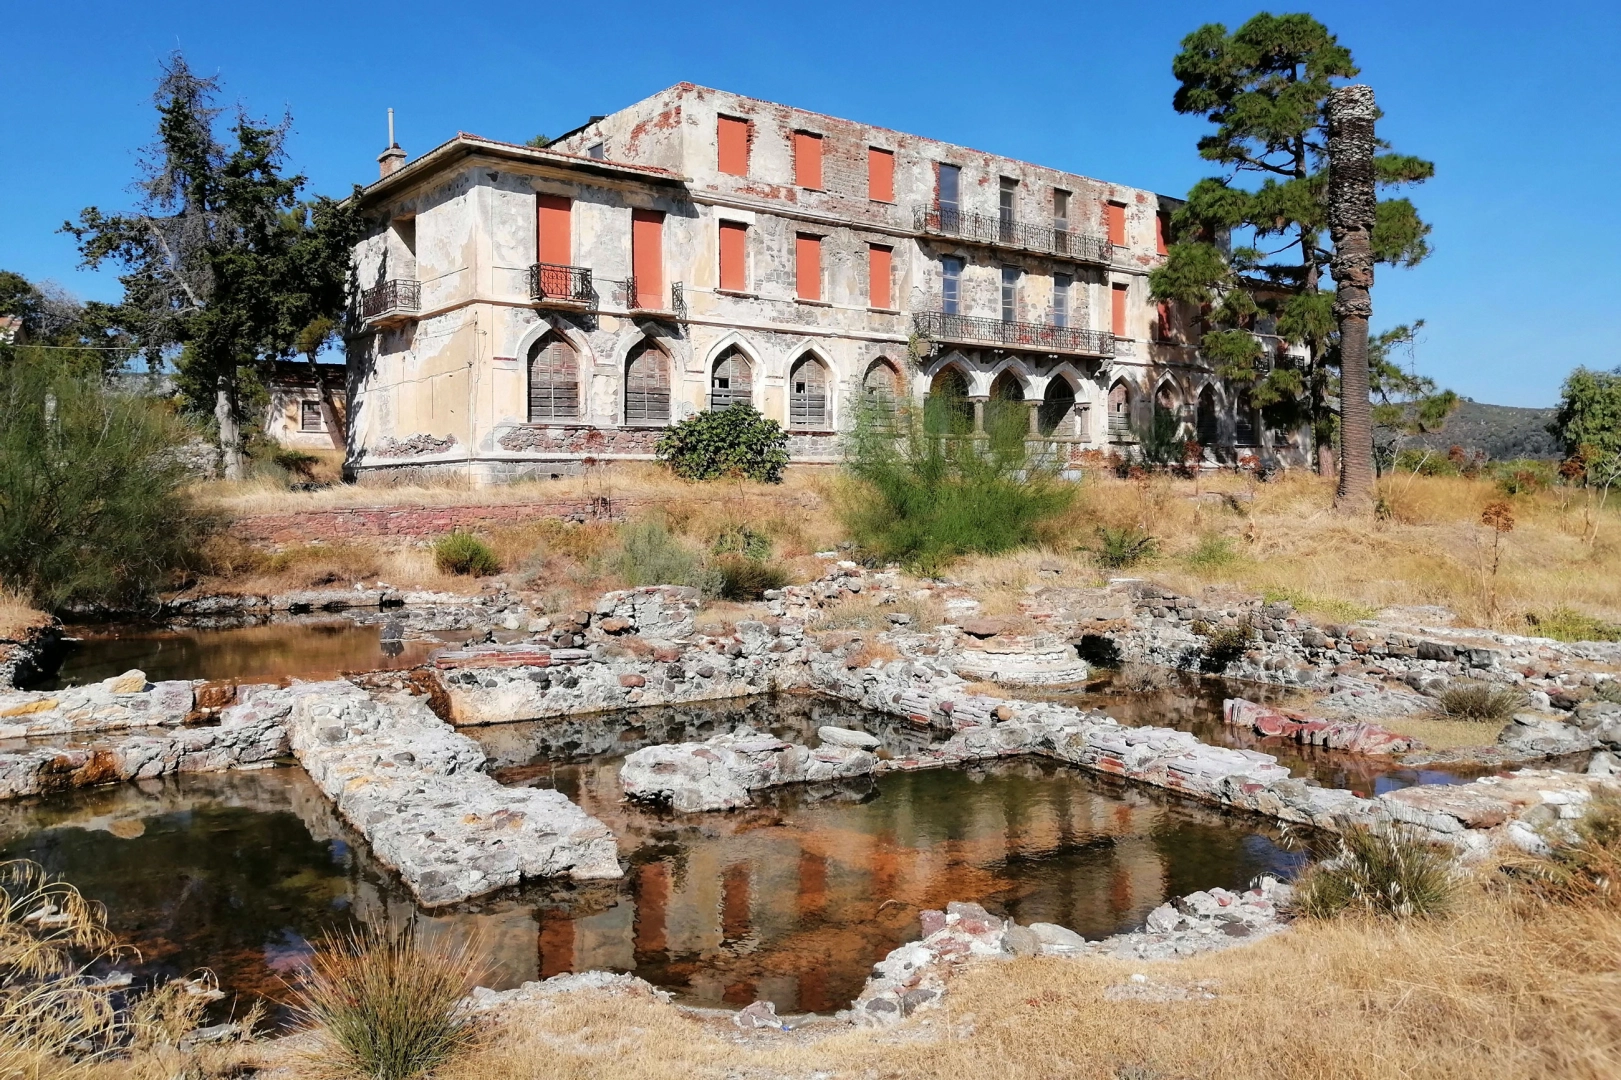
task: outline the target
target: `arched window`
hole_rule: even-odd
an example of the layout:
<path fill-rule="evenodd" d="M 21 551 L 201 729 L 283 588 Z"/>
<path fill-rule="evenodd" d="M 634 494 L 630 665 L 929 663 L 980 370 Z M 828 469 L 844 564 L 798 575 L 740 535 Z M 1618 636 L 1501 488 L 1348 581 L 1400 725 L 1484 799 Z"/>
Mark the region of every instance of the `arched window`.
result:
<path fill-rule="evenodd" d="M 1218 436 L 1217 414 L 1214 390 L 1210 385 L 1205 385 L 1198 398 L 1196 431 L 1197 442 L 1206 447 L 1212 446 L 1217 442 Z"/>
<path fill-rule="evenodd" d="M 560 334 L 552 330 L 530 347 L 528 358 L 528 414 L 530 422 L 577 419 L 579 415 L 579 369 L 576 351 Z"/>
<path fill-rule="evenodd" d="M 1005 370 L 993 381 L 990 395 L 992 399 L 1004 401 L 1023 401 L 1025 397 L 1023 386 L 1012 370 Z"/>
<path fill-rule="evenodd" d="M 945 431 L 960 427 L 964 432 L 973 430 L 973 404 L 968 400 L 969 382 L 963 371 L 955 366 L 948 366 L 937 373 L 931 382 L 925 410 L 928 426 L 937 431 Z"/>
<path fill-rule="evenodd" d="M 880 359 L 873 362 L 868 368 L 863 379 L 863 393 L 869 400 L 882 401 L 892 404 L 898 398 L 900 381 L 897 369 L 888 360 Z"/>
<path fill-rule="evenodd" d="M 1109 392 L 1108 411 L 1108 432 L 1111 437 L 1128 437 L 1132 434 L 1131 417 L 1131 397 L 1129 385 L 1123 380 L 1114 383 Z"/>
<path fill-rule="evenodd" d="M 670 380 L 668 359 L 657 347 L 646 340 L 634 346 L 627 357 L 625 380 L 625 421 L 629 424 L 666 424 L 670 417 Z"/>
<path fill-rule="evenodd" d="M 752 404 L 752 370 L 748 359 L 736 346 L 729 348 L 718 357 L 712 371 L 709 404 L 710 411 L 724 410 L 734 404 Z"/>
<path fill-rule="evenodd" d="M 1256 436 L 1256 416 L 1249 392 L 1246 388 L 1236 394 L 1235 419 L 1235 443 L 1242 445 L 1255 445 L 1257 441 Z"/>
<path fill-rule="evenodd" d="M 826 367 L 815 356 L 804 356 L 794 366 L 790 375 L 790 399 L 789 420 L 791 428 L 825 428 L 828 422 L 827 397 L 828 376 Z"/>
<path fill-rule="evenodd" d="M 1168 380 L 1160 384 L 1154 399 L 1153 432 L 1156 439 L 1172 439 L 1180 437 L 1182 430 L 1182 423 L 1180 399 L 1172 383 Z"/>
<path fill-rule="evenodd" d="M 1042 435 L 1075 436 L 1084 437 L 1085 433 L 1077 430 L 1077 419 L 1075 391 L 1067 379 L 1055 376 L 1049 380 L 1038 416 L 1038 429 Z"/>

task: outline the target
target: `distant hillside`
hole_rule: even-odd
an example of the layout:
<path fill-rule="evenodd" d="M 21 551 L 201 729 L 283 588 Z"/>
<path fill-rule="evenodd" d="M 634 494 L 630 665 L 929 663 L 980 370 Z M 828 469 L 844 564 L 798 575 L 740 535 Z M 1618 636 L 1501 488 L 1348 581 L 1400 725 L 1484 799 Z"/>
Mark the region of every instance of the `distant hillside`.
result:
<path fill-rule="evenodd" d="M 1432 448 L 1443 452 L 1456 444 L 1468 451 L 1483 450 L 1492 461 L 1519 458 L 1558 458 L 1562 456 L 1562 447 L 1545 429 L 1556 413 L 1554 408 L 1528 408 L 1485 404 L 1464 399 L 1439 433 L 1411 438 L 1405 445 Z"/>

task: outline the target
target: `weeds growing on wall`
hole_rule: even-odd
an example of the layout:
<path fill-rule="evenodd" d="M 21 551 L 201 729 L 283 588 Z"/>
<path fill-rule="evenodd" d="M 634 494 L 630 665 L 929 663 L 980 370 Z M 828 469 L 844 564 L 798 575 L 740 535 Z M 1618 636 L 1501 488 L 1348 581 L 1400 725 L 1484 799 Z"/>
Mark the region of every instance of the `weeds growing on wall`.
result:
<path fill-rule="evenodd" d="M 98 376 L 43 362 L 21 359 L 0 367 L 0 579 L 28 593 L 36 604 L 53 608 L 72 603 L 132 604 L 158 591 L 189 556 L 206 531 L 206 523 L 182 490 L 189 477 L 176 453 L 190 432 L 161 403 L 109 390 Z"/>
<path fill-rule="evenodd" d="M 1107 569 L 1123 569 L 1131 567 L 1154 557 L 1158 551 L 1158 540 L 1138 525 L 1100 526 L 1097 530 L 1097 544 L 1091 549 L 1095 559 L 1100 566 Z"/>
<path fill-rule="evenodd" d="M 1376 829 L 1357 827 L 1340 834 L 1327 852 L 1300 875 L 1295 884 L 1295 905 L 1302 914 L 1316 919 L 1356 913 L 1398 918 L 1443 915 L 1451 905 L 1461 884 L 1453 851 L 1399 826 Z"/>

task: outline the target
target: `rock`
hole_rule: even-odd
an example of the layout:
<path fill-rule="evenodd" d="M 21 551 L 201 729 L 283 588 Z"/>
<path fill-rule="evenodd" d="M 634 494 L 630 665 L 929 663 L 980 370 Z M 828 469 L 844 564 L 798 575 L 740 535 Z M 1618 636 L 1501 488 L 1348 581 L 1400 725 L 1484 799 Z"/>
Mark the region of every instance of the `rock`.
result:
<path fill-rule="evenodd" d="M 1612 777 L 1621 776 L 1621 756 L 1605 751 L 1599 751 L 1594 754 L 1587 765 L 1586 774 L 1590 776 Z"/>
<path fill-rule="evenodd" d="M 879 761 L 870 750 L 828 743 L 814 750 L 801 745 L 787 743 L 744 726 L 702 742 L 646 746 L 626 756 L 620 769 L 620 783 L 629 798 L 666 804 L 683 813 L 738 808 L 751 803 L 750 791 L 788 783 L 833 781 L 873 773 Z"/>
<path fill-rule="evenodd" d="M 1057 955 L 1076 954 L 1083 950 L 1087 944 L 1084 937 L 1072 930 L 1056 924 L 1038 922 L 1030 925 L 1029 930 L 1035 937 L 1044 955 Z"/>
<path fill-rule="evenodd" d="M 1003 942 L 1006 948 L 1016 956 L 1027 957 L 1040 955 L 1042 943 L 1031 929 L 1015 924 L 1010 924 L 1003 933 Z"/>
<path fill-rule="evenodd" d="M 116 694 L 131 694 L 144 692 L 148 686 L 147 679 L 145 673 L 137 669 L 133 669 L 121 675 L 104 680 L 102 684 L 109 693 Z"/>
<path fill-rule="evenodd" d="M 1498 735 L 1497 744 L 1521 754 L 1532 754 L 1553 757 L 1593 750 L 1599 742 L 1595 735 L 1552 716 L 1533 713 L 1519 713 Z"/>
<path fill-rule="evenodd" d="M 996 620 L 984 618 L 965 619 L 960 625 L 962 631 L 969 636 L 982 639 L 994 637 L 1003 631 L 1003 625 Z"/>
<path fill-rule="evenodd" d="M 732 1021 L 739 1029 L 750 1030 L 764 1028 L 786 1030 L 786 1025 L 777 1017 L 774 1003 L 769 1001 L 756 1001 L 733 1014 Z"/>
<path fill-rule="evenodd" d="M 818 735 L 822 744 L 868 750 L 876 750 L 881 742 L 877 737 L 862 731 L 829 726 L 823 726 L 818 729 Z"/>
<path fill-rule="evenodd" d="M 196 1029 L 181 1038 L 178 1045 L 179 1050 L 186 1052 L 200 1045 L 224 1042 L 242 1038 L 245 1033 L 242 1025 L 228 1022 Z"/>

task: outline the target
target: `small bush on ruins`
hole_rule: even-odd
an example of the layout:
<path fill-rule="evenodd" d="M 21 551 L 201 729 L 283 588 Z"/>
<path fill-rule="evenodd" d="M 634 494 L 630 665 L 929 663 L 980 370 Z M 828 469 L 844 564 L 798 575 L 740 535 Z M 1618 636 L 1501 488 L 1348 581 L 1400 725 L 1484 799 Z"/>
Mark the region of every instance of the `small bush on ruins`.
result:
<path fill-rule="evenodd" d="M 658 520 L 645 520 L 627 525 L 621 530 L 618 547 L 607 558 L 607 568 L 629 586 L 672 585 L 695 587 L 706 597 L 712 598 L 721 595 L 724 581 L 721 571 L 707 565 L 701 554 L 677 538 Z"/>
<path fill-rule="evenodd" d="M 1461 882 L 1453 852 L 1403 827 L 1374 828 L 1356 827 L 1341 834 L 1327 851 L 1296 880 L 1294 904 L 1299 912 L 1307 917 L 1323 919 L 1348 914 L 1363 914 L 1397 918 L 1444 915 L 1453 902 Z"/>
<path fill-rule="evenodd" d="M 1210 628 L 1207 633 L 1201 660 L 1201 668 L 1207 672 L 1220 673 L 1243 655 L 1251 638 L 1251 628 L 1244 625 Z"/>
<path fill-rule="evenodd" d="M 1568 607 L 1559 607 L 1544 613 L 1528 613 L 1525 618 L 1531 635 L 1568 642 L 1591 641 L 1621 641 L 1621 624 L 1608 623 L 1576 611 Z"/>
<path fill-rule="evenodd" d="M 435 564 L 442 572 L 474 577 L 487 576 L 500 572 L 501 566 L 493 550 L 482 540 L 467 532 L 455 531 L 439 539 L 434 546 Z"/>
<path fill-rule="evenodd" d="M 425 942 L 411 927 L 383 926 L 327 936 L 320 944 L 306 973 L 296 986 L 299 1010 L 318 1043 L 311 1060 L 342 1075 L 371 1080 L 407 1080 L 438 1069 L 475 1044 L 476 1031 L 460 1001 L 484 973 L 473 939 L 452 944 L 439 937 Z"/>
<path fill-rule="evenodd" d="M 898 562 L 917 572 L 934 575 L 961 555 L 996 554 L 1040 543 L 1044 529 L 1073 505 L 1074 488 L 1060 479 L 1048 447 L 1028 437 L 1028 410 L 986 409 L 986 433 L 974 435 L 970 420 L 950 398 L 931 401 L 921 410 L 861 403 L 845 449 L 847 474 L 855 483 L 844 494 L 840 511 L 847 529 L 863 556 L 877 563 Z"/>
<path fill-rule="evenodd" d="M 765 591 L 781 588 L 789 582 L 789 574 L 782 565 L 739 555 L 722 555 L 717 560 L 715 566 L 721 577 L 720 598 L 731 601 L 749 601 L 761 599 Z"/>
<path fill-rule="evenodd" d="M 1446 718 L 1469 721 L 1503 723 L 1509 721 L 1524 704 L 1523 695 L 1515 689 L 1482 681 L 1456 682 L 1440 690 L 1435 696 L 1437 713 Z"/>
<path fill-rule="evenodd" d="M 69 604 L 131 604 L 156 593 L 188 559 L 206 531 L 206 522 L 183 490 L 190 477 L 176 452 L 192 434 L 162 403 L 111 391 L 97 373 L 80 373 L 63 365 L 22 357 L 0 368 L 0 578 L 29 595 L 36 604 L 53 608 Z"/>
<path fill-rule="evenodd" d="M 739 403 L 722 410 L 700 412 L 669 429 L 656 445 L 656 455 L 683 479 L 704 481 L 726 478 L 741 478 L 767 483 L 780 483 L 788 461 L 786 433 L 776 421 L 765 418 L 750 405 Z"/>
<path fill-rule="evenodd" d="M 1186 556 L 1184 560 L 1190 568 L 1203 573 L 1211 573 L 1230 568 L 1241 560 L 1241 554 L 1235 549 L 1231 538 L 1212 533 L 1202 536 L 1193 551 Z"/>
<path fill-rule="evenodd" d="M 738 525 L 723 529 L 712 543 L 711 550 L 715 555 L 740 555 L 755 560 L 764 560 L 772 554 L 772 541 L 770 537 L 746 525 Z"/>
<path fill-rule="evenodd" d="M 1125 569 L 1154 557 L 1158 551 L 1158 540 L 1139 526 L 1131 525 L 1117 527 L 1099 526 L 1097 530 L 1098 543 L 1092 550 L 1093 555 L 1100 566 L 1106 569 Z"/>

